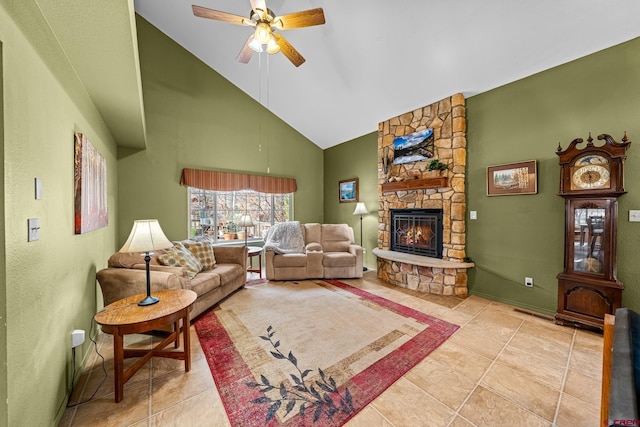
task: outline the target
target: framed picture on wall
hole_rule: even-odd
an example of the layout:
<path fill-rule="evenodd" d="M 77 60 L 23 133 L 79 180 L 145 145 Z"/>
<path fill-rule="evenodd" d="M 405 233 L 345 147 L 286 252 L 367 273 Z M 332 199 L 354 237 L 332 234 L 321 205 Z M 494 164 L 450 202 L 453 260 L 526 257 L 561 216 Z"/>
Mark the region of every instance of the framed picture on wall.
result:
<path fill-rule="evenodd" d="M 339 203 L 357 202 L 359 194 L 358 183 L 358 177 L 353 179 L 343 180 L 339 181 Z"/>
<path fill-rule="evenodd" d="M 82 133 L 75 133 L 74 176 L 74 234 L 81 234 L 108 226 L 107 183 L 107 165 L 106 160 L 101 154 Z"/>
<path fill-rule="evenodd" d="M 491 166 L 487 167 L 487 196 L 505 195 L 532 194 L 537 194 L 537 172 L 535 159 L 521 162 Z"/>

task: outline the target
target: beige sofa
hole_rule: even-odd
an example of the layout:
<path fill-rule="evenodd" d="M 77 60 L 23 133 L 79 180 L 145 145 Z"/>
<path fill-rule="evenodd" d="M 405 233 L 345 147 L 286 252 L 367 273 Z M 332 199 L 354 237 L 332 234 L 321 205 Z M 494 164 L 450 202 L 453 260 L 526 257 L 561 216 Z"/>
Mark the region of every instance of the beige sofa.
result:
<path fill-rule="evenodd" d="M 196 273 L 190 267 L 163 265 L 161 257 L 167 251 L 160 251 L 153 253 L 150 263 L 150 276 L 152 295 L 154 290 L 171 289 L 189 289 L 197 293 L 197 297 L 190 314 L 191 320 L 245 284 L 246 280 L 247 247 L 223 246 L 211 246 L 215 259 L 215 264 L 212 268 L 203 270 Z M 146 293 L 146 266 L 144 260 L 144 254 L 130 253 L 116 253 L 110 257 L 107 268 L 100 270 L 96 275 L 101 288 L 105 306 L 120 299 L 133 295 Z M 183 240 L 181 244 L 189 242 Z"/>
<path fill-rule="evenodd" d="M 361 246 L 355 244 L 353 229 L 346 224 L 329 224 L 309 223 L 300 225 L 305 246 L 299 252 L 291 253 L 279 253 L 265 245 L 266 278 L 270 280 L 298 280 L 316 278 L 336 279 L 341 278 L 360 278 L 363 274 L 363 250 Z M 267 235 L 267 244 L 269 239 Z"/>

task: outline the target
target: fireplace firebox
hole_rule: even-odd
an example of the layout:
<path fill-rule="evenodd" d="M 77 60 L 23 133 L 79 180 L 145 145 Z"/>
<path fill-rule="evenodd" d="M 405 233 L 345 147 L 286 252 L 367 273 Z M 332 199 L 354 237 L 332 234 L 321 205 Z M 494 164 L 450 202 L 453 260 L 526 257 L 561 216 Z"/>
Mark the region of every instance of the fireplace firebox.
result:
<path fill-rule="evenodd" d="M 442 209 L 391 209 L 391 250 L 401 252 L 437 258 L 442 258 L 443 248 L 443 213 Z"/>

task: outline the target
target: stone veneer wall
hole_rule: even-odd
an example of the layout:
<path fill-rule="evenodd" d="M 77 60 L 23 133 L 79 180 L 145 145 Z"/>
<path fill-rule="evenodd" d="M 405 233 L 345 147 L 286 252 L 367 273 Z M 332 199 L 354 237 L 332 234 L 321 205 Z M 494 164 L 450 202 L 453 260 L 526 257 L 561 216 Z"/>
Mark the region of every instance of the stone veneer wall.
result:
<path fill-rule="evenodd" d="M 463 94 L 457 94 L 440 101 L 379 123 L 378 136 L 378 171 L 379 215 L 378 248 L 384 250 L 390 250 L 390 209 L 413 208 L 443 208 L 443 261 L 463 262 L 466 255 L 465 249 L 466 239 L 466 207 L 465 184 L 466 156 L 466 113 L 465 100 Z M 432 177 L 435 172 L 426 170 L 430 160 L 399 165 L 392 165 L 388 175 L 383 172 L 382 159 L 387 147 L 393 147 L 393 141 L 395 137 L 409 134 L 430 127 L 434 129 L 434 157 L 449 165 L 449 169 L 444 173 L 448 178 L 448 186 L 441 188 L 386 192 L 382 192 L 382 184 L 389 181 L 400 181 Z M 467 295 L 467 268 L 450 268 L 428 267 L 393 261 L 378 257 L 377 265 L 379 278 L 396 285 L 433 294 L 452 295 Z"/>

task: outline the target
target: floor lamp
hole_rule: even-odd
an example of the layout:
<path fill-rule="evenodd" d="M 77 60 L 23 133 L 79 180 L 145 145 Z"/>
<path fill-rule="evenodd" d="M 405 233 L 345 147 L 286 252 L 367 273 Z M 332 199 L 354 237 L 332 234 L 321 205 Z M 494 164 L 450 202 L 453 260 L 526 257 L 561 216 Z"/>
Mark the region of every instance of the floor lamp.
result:
<path fill-rule="evenodd" d="M 248 237 L 247 228 L 249 227 L 253 227 L 254 225 L 250 216 L 248 215 L 243 215 L 240 220 L 238 225 L 241 227 L 244 227 L 245 233 L 245 247 L 247 247 L 247 235 Z"/>
<path fill-rule="evenodd" d="M 353 213 L 353 215 L 360 215 L 360 245 L 364 248 L 362 235 L 363 231 L 362 222 L 362 216 L 368 214 L 369 214 L 369 212 L 363 202 L 358 202 L 355 209 Z M 363 271 L 367 271 L 367 267 L 363 266 Z"/>
<path fill-rule="evenodd" d="M 152 251 L 174 247 L 164 234 L 157 219 L 150 220 L 136 220 L 129 236 L 123 247 L 119 251 L 120 253 L 139 252 L 145 252 L 146 274 L 146 297 L 137 304 L 143 306 L 151 305 L 159 302 L 159 298 L 151 296 L 150 275 L 150 252 Z"/>

